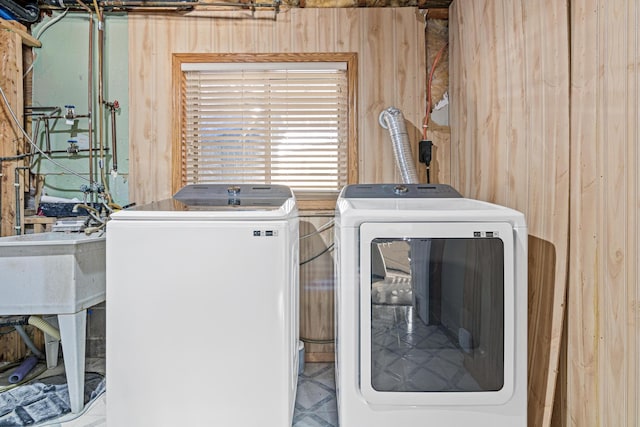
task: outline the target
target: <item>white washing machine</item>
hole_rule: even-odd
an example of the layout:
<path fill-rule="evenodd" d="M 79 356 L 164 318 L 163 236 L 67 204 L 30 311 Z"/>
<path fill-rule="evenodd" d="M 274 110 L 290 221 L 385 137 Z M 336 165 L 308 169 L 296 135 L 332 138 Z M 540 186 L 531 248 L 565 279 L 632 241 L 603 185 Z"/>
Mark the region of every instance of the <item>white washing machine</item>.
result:
<path fill-rule="evenodd" d="M 351 185 L 344 188 L 337 202 L 336 225 L 337 268 L 336 273 L 336 377 L 339 422 L 341 427 L 456 426 L 517 427 L 527 425 L 527 231 L 524 216 L 517 211 L 485 202 L 463 198 L 448 185 L 380 184 L 376 185 Z"/>
<path fill-rule="evenodd" d="M 107 424 L 111 426 L 162 427 L 191 426 L 282 427 L 292 425 L 298 370 L 298 216 L 295 198 L 288 187 L 273 185 L 194 185 L 186 186 L 170 199 L 113 213 L 108 224 L 106 247 L 106 332 Z"/>

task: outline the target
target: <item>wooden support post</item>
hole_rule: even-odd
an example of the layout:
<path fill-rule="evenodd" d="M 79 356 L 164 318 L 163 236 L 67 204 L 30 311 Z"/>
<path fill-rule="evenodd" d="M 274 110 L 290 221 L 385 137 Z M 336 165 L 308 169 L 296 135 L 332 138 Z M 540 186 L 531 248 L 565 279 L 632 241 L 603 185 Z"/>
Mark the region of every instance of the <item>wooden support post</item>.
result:
<path fill-rule="evenodd" d="M 13 119 L 8 107 L 4 101 L 0 99 L 0 159 L 4 159 L 0 163 L 0 236 L 4 236 L 16 234 L 15 222 L 16 216 L 16 192 L 14 175 L 16 167 L 21 167 L 26 163 L 22 160 L 11 160 L 11 158 L 21 155 L 25 152 L 23 136 L 19 128 Z M 17 32 L 0 28 L 0 87 L 4 93 L 10 107 L 22 125 L 23 115 L 23 80 L 22 37 Z M 23 203 L 24 195 L 23 187 L 20 187 L 18 203 Z M 24 180 L 20 179 L 20 185 L 23 185 Z"/>
<path fill-rule="evenodd" d="M 12 235 L 16 233 L 15 225 L 16 211 L 16 189 L 14 185 L 15 168 L 28 164 L 23 160 L 14 160 L 10 159 L 25 153 L 24 139 L 22 134 L 12 117 L 4 100 L 0 99 L 0 160 L 0 194 L 0 236 Z M 11 30 L 6 29 L 5 22 L 0 25 L 0 87 L 4 93 L 11 108 L 23 126 L 23 53 L 22 46 L 26 29 L 18 23 L 10 22 Z M 23 358 L 27 353 L 27 348 L 16 332 L 0 335 L 0 362 L 14 362 Z M 41 332 L 28 326 L 27 331 L 37 347 L 42 348 L 43 339 Z M 24 204 L 24 179 L 20 179 L 19 203 Z"/>

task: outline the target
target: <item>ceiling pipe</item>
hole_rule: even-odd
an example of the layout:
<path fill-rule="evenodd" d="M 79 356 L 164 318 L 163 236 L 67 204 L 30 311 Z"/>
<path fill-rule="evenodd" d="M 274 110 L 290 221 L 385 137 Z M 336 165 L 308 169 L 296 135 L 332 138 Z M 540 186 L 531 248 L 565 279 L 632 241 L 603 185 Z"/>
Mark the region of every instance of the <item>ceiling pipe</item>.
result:
<path fill-rule="evenodd" d="M 174 1 L 170 0 L 155 1 L 135 0 L 101 0 L 96 2 L 100 8 L 104 10 L 124 10 L 167 9 L 189 11 L 197 7 L 202 10 L 212 7 L 217 8 L 223 7 L 249 9 L 253 11 L 257 9 L 273 9 L 278 14 L 283 0 L 275 0 L 270 3 L 242 2 L 238 1 L 228 2 L 201 2 L 198 0 L 178 0 Z M 40 7 L 44 9 L 59 9 L 63 8 L 74 9 L 85 9 L 86 4 L 81 1 L 75 0 L 40 0 Z"/>
<path fill-rule="evenodd" d="M 20 22 L 31 24 L 37 22 L 40 16 L 40 10 L 36 2 L 29 3 L 23 6 L 11 0 L 0 0 L 0 12 L 4 11 L 4 14 L 0 14 L 0 17 L 7 19 L 15 19 Z"/>
<path fill-rule="evenodd" d="M 186 6 L 191 7 L 199 2 L 196 0 L 178 0 L 174 1 L 170 0 L 156 1 L 132 0 L 121 0 L 109 1 L 102 0 L 97 2 L 98 6 L 102 8 L 124 8 L 132 6 L 142 6 L 149 8 L 185 7 Z M 40 0 L 40 5 L 56 8 L 81 8 L 86 10 L 87 6 L 83 1 L 75 0 Z M 6 0 L 0 0 L 1 1 L 8 1 Z"/>

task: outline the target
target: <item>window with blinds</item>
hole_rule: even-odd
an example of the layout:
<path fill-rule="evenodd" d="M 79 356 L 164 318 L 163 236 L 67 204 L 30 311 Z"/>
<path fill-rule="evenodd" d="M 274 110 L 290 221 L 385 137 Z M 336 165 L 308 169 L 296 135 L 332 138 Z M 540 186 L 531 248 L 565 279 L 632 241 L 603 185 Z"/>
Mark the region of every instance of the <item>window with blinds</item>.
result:
<path fill-rule="evenodd" d="M 310 193 L 337 193 L 348 181 L 349 99 L 347 65 L 341 62 L 246 62 L 242 63 L 182 63 L 183 89 L 183 175 L 187 183 L 259 183 L 288 185 L 297 192 Z"/>

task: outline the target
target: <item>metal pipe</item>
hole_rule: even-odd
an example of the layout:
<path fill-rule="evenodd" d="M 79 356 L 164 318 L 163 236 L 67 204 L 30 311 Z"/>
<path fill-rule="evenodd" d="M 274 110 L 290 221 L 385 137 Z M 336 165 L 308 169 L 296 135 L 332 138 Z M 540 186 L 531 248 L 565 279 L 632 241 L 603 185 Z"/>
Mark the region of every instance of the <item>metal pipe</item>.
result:
<path fill-rule="evenodd" d="M 46 115 L 41 112 L 44 111 L 51 111 L 52 115 L 54 113 L 58 113 L 61 111 L 60 107 L 56 106 L 55 107 L 51 106 L 26 106 L 25 109 L 25 116 L 44 115 Z"/>
<path fill-rule="evenodd" d="M 104 174 L 104 100 L 103 77 L 103 66 L 104 44 L 104 19 L 102 14 L 98 14 L 98 97 L 99 119 L 99 128 L 98 135 L 99 139 L 100 163 L 99 161 L 100 175 L 102 180 L 102 184 L 106 186 L 106 180 Z"/>
<path fill-rule="evenodd" d="M 4 157 L 0 157 L 0 213 L 2 212 L 2 196 L 1 198 L 2 190 L 2 179 L 4 176 L 3 167 L 3 162 L 8 161 L 13 161 L 23 159 L 33 155 L 29 152 L 28 154 L 24 154 L 13 156 Z M 0 235 L 1 237 L 2 223 L 2 215 L 0 214 Z"/>
<path fill-rule="evenodd" d="M 117 173 L 117 148 L 116 125 L 116 113 L 119 108 L 119 104 L 117 100 L 113 102 L 105 102 L 105 104 L 110 111 L 111 123 L 111 136 L 112 158 L 112 171 Z"/>
<path fill-rule="evenodd" d="M 15 223 L 14 227 L 16 236 L 21 234 L 20 208 L 20 194 L 19 173 L 19 169 L 17 166 L 14 170 L 14 184 L 16 204 L 15 211 Z"/>
<path fill-rule="evenodd" d="M 67 117 L 62 115 L 50 116 L 45 116 L 47 115 L 40 117 L 43 119 L 67 119 Z M 90 117 L 90 113 L 86 114 L 80 115 L 77 114 L 73 115 L 73 118 L 88 118 Z"/>
<path fill-rule="evenodd" d="M 93 136 L 92 113 L 92 106 L 93 100 L 92 96 L 93 82 L 93 12 L 90 7 L 80 1 L 77 3 L 89 13 L 89 30 L 88 61 L 88 91 L 87 95 L 88 99 L 88 135 L 89 157 L 89 191 L 91 191 L 93 187 L 93 158 L 92 154 L 93 150 Z"/>
<path fill-rule="evenodd" d="M 32 141 L 36 141 L 39 130 L 40 122 L 44 120 L 45 126 L 45 132 L 46 152 L 51 151 L 50 134 L 50 128 L 49 119 L 62 119 L 66 117 L 62 116 L 58 116 L 62 109 L 58 106 L 52 107 L 27 106 L 25 109 L 25 116 L 35 116 L 36 120 L 32 134 Z"/>
<path fill-rule="evenodd" d="M 57 149 L 59 150 L 44 151 L 45 154 L 54 154 L 65 153 L 69 153 L 68 150 L 63 150 Z M 78 149 L 78 153 L 84 152 L 88 152 L 91 151 L 87 148 L 84 148 L 82 149 Z M 99 151 L 99 148 L 94 148 L 90 150 L 93 151 Z M 106 147 L 105 146 L 105 150 L 107 150 L 110 148 Z"/>
<path fill-rule="evenodd" d="M 26 153 L 20 155 L 4 157 L 0 157 L 0 162 L 5 161 L 19 160 L 24 159 L 33 155 L 32 153 Z"/>
<path fill-rule="evenodd" d="M 93 126 L 92 121 L 93 87 L 93 12 L 87 7 L 90 11 L 89 18 L 89 29 L 88 66 L 88 127 L 89 135 L 88 133 L 89 153 L 89 190 L 93 191 L 94 186 L 93 165 Z M 95 202 L 95 198 L 91 201 Z"/>
<path fill-rule="evenodd" d="M 45 119 L 45 140 L 46 144 L 45 147 L 48 152 L 52 151 L 51 150 L 50 131 L 50 129 L 49 120 Z"/>
<path fill-rule="evenodd" d="M 154 11 L 154 9 L 164 9 L 182 11 L 191 11 L 195 9 L 204 10 L 211 8 L 234 9 L 234 8 L 247 9 L 254 11 L 260 9 L 273 9 L 276 15 L 280 12 L 280 8 L 282 4 L 282 0 L 276 0 L 270 3 L 218 2 L 209 2 L 205 3 L 197 0 L 157 1 L 135 0 L 105 0 L 103 1 L 98 1 L 100 8 L 111 11 L 118 10 L 125 10 Z M 41 0 L 40 5 L 40 9 L 49 10 L 53 9 L 57 10 L 62 8 L 76 10 L 80 8 L 86 9 L 85 4 L 80 1 L 70 0 Z"/>
<path fill-rule="evenodd" d="M 61 107 L 48 107 L 26 106 L 24 116 L 28 116 L 35 117 L 35 122 L 32 131 L 31 141 L 36 141 L 38 137 L 41 122 L 44 121 L 45 125 L 45 140 L 47 149 L 50 150 L 50 127 L 48 119 L 54 117 L 55 114 L 59 114 L 61 111 Z"/>
<path fill-rule="evenodd" d="M 112 168 L 114 172 L 117 172 L 118 167 L 117 166 L 117 149 L 116 126 L 116 109 L 112 107 L 111 112 L 111 116 L 112 138 L 112 151 L 113 149 L 112 156 Z"/>
<path fill-rule="evenodd" d="M 6 316 L 2 315 L 4 316 L 0 316 L 0 326 L 4 327 L 20 325 L 20 326 L 27 325 L 28 321 L 29 315 L 24 315 Z"/>
<path fill-rule="evenodd" d="M 31 139 L 32 141 L 36 141 L 37 140 L 37 136 L 39 133 L 40 126 L 42 118 L 41 117 L 37 117 L 34 122 L 33 118 L 32 121 L 33 124 L 32 127 Z M 30 146 L 30 151 L 32 150 Z"/>
<path fill-rule="evenodd" d="M 14 228 L 16 232 L 15 234 L 18 235 L 22 234 L 21 219 L 21 206 L 20 189 L 19 170 L 29 170 L 29 167 L 22 166 L 14 168 L 14 182 L 16 202 L 15 215 L 15 224 Z"/>
<path fill-rule="evenodd" d="M 100 7 L 111 6 L 116 6 L 120 7 L 130 5 L 150 5 L 147 7 L 168 7 L 191 6 L 199 4 L 198 0 L 179 0 L 173 1 L 169 0 L 159 1 L 154 1 L 136 0 L 132 1 L 126 0 L 104 1 L 101 0 L 97 2 Z M 86 6 L 82 1 L 74 0 L 40 0 L 40 6 L 51 6 L 57 8 L 71 8 L 78 6 L 86 10 Z"/>

